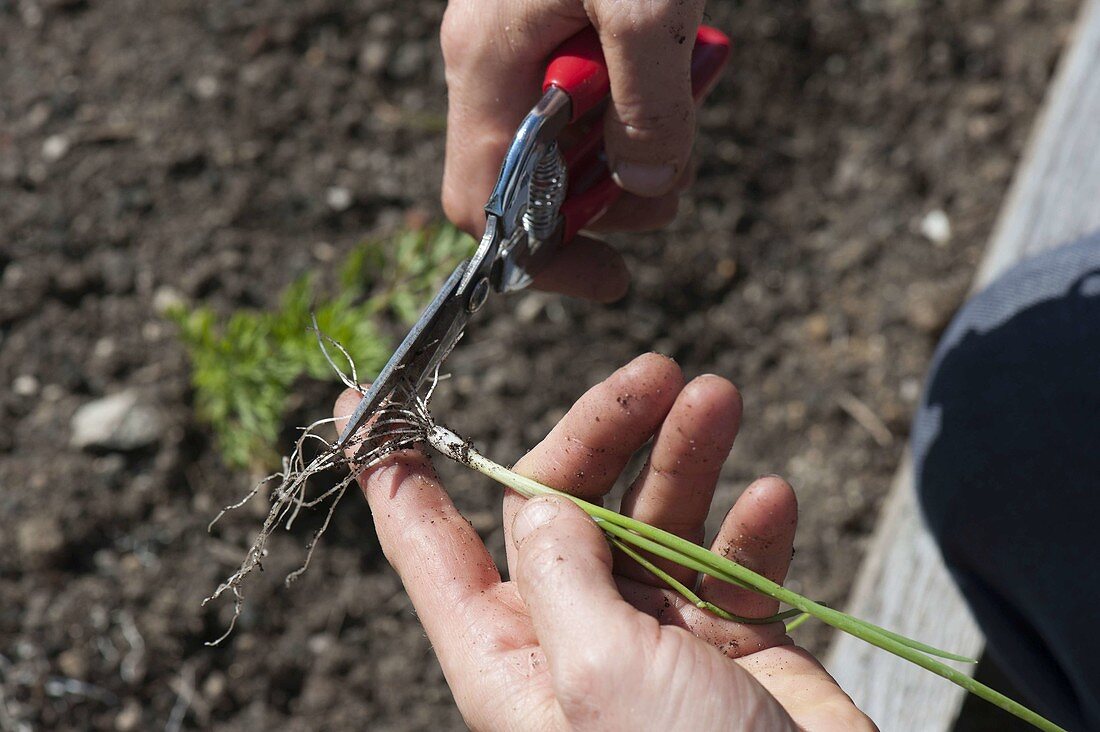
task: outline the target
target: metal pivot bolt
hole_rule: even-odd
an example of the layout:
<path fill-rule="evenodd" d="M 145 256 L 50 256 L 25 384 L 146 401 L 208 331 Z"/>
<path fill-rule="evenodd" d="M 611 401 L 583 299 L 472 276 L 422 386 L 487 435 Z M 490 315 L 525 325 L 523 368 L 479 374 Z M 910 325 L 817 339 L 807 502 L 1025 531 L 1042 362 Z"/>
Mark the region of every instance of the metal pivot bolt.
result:
<path fill-rule="evenodd" d="M 467 305 L 468 311 L 472 313 L 477 311 L 483 306 L 487 299 L 490 289 L 489 277 L 483 277 L 475 283 L 472 289 Z"/>

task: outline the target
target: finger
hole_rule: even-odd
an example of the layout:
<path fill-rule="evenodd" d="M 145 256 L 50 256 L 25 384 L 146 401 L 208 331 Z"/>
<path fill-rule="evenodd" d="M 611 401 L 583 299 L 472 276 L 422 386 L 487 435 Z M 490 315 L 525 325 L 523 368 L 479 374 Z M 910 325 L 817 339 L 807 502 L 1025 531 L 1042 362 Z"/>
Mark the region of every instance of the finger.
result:
<path fill-rule="evenodd" d="M 400 577 L 448 677 L 456 679 L 461 660 L 469 657 L 469 644 L 490 641 L 491 637 L 479 631 L 475 620 L 485 616 L 469 601 L 500 583 L 499 573 L 475 530 L 456 509 L 441 485 L 427 456 L 417 448 L 396 453 L 358 476 L 358 481 L 370 505 L 379 541 L 385 555 Z M 337 429 L 341 430 L 361 397 L 359 391 L 347 390 L 336 403 Z"/>
<path fill-rule="evenodd" d="M 663 228 L 673 221 L 678 213 L 680 202 L 680 193 L 672 192 L 653 198 L 647 198 L 624 192 L 612 207 L 589 227 L 589 230 L 599 232 L 618 232 L 639 233 L 657 230 Z"/>
<path fill-rule="evenodd" d="M 519 461 L 514 468 L 517 472 L 557 489 L 569 492 L 587 500 L 598 501 L 611 488 L 633 454 L 647 442 L 664 419 L 683 386 L 683 378 L 679 368 L 672 359 L 653 353 L 640 356 L 585 393 L 543 441 Z M 504 497 L 504 522 L 509 566 L 514 566 L 514 544 L 510 536 L 510 528 L 523 499 L 509 490 Z"/>
<path fill-rule="evenodd" d="M 735 658 L 776 646 L 792 644 L 782 623 L 756 624 L 745 624 L 726 620 L 699 608 L 675 592 L 626 578 L 616 573 L 617 586 L 623 598 L 638 610 L 656 619 L 660 624 L 680 627 L 715 647 L 728 657 Z"/>
<path fill-rule="evenodd" d="M 672 191 L 654 198 L 643 197 L 624 191 L 610 208 L 587 228 L 595 232 L 630 232 L 637 233 L 651 231 L 663 228 L 674 220 L 679 210 L 681 193 L 693 185 L 696 177 L 696 166 L 693 161 L 679 177 Z"/>
<path fill-rule="evenodd" d="M 797 646 L 789 645 L 769 649 L 737 660 L 738 664 L 752 675 L 785 709 L 800 729 L 822 732 L 849 732 L 855 730 L 870 732 L 877 729 L 873 722 L 861 712 L 816 658 L 807 651 Z"/>
<path fill-rule="evenodd" d="M 622 508 L 623 513 L 697 543 L 704 539 L 704 526 L 720 471 L 731 449 L 739 427 L 742 408 L 741 395 L 729 381 L 714 375 L 706 375 L 695 379 L 682 390 L 657 435 L 647 464 L 624 496 Z M 621 557 L 620 573 L 646 582 L 659 582 L 629 558 Z M 659 560 L 657 564 L 685 584 L 694 585 L 695 573 L 671 562 Z"/>
<path fill-rule="evenodd" d="M 739 498 L 726 517 L 712 546 L 712 550 L 778 583 L 783 582 L 790 564 L 797 522 L 797 502 L 794 492 L 786 481 L 776 476 L 766 476 L 755 481 Z M 701 597 L 735 614 L 747 617 L 764 617 L 777 612 L 778 602 L 764 596 L 709 577 L 704 577 L 699 593 Z"/>
<path fill-rule="evenodd" d="M 624 652 L 617 639 L 636 640 L 639 622 L 653 622 L 622 599 L 612 577 L 610 551 L 606 540 L 594 522 L 569 500 L 561 497 L 531 499 L 516 516 L 512 531 L 517 543 L 516 580 L 547 661 L 558 692 L 571 696 L 570 679 L 580 675 L 599 676 L 598 664 L 614 667 L 616 656 Z M 590 684 L 585 692 L 594 691 Z"/>
<path fill-rule="evenodd" d="M 670 191 L 688 162 L 694 134 L 695 112 L 691 91 L 690 62 L 695 35 L 702 18 L 703 1 L 629 3 L 618 0 L 596 0 L 591 13 L 603 47 L 610 79 L 612 103 L 605 119 L 605 141 L 612 172 L 618 184 L 626 190 L 642 196 L 655 197 Z"/>
<path fill-rule="evenodd" d="M 514 2 L 510 0 L 451 0 L 444 15 L 441 38 L 448 88 L 448 113 L 442 198 L 445 213 L 457 226 L 478 237 L 484 228 L 483 208 L 498 175 L 505 152 L 522 119 L 538 100 L 546 59 L 554 47 L 589 24 L 581 3 L 558 0 L 547 2 Z"/>
<path fill-rule="evenodd" d="M 586 237 L 577 237 L 557 253 L 534 279 L 533 286 L 538 289 L 605 303 L 613 302 L 624 296 L 629 288 L 630 275 L 622 256 L 607 243 Z"/>

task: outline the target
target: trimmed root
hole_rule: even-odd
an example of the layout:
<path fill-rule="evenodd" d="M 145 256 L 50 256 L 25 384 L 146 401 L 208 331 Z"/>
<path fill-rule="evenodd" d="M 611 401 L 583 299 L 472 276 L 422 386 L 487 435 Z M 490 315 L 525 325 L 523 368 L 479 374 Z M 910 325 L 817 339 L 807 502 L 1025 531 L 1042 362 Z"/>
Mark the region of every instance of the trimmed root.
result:
<path fill-rule="evenodd" d="M 206 604 L 229 592 L 233 597 L 234 607 L 229 626 L 222 636 L 205 644 L 211 646 L 220 644 L 233 632 L 243 606 L 242 586 L 247 577 L 262 566 L 270 537 L 280 525 L 289 531 L 302 508 L 314 508 L 329 500 L 329 505 L 324 521 L 308 542 L 303 564 L 285 578 L 287 586 L 304 573 L 309 565 L 319 540 L 329 526 L 338 502 L 360 474 L 390 455 L 424 441 L 434 423 L 428 411 L 427 402 L 438 379 L 438 375 L 429 380 L 427 392 L 423 395 L 408 387 L 399 388 L 380 409 L 375 419 L 352 439 L 343 451 L 316 431 L 320 428 L 335 423 L 336 419 L 319 420 L 303 430 L 289 457 L 284 457 L 281 470 L 263 479 L 241 500 L 222 509 L 209 525 L 210 529 L 228 512 L 243 506 L 266 487 L 271 487 L 269 512 L 240 566 L 202 604 Z M 348 473 L 333 486 L 317 495 L 310 496 L 308 483 L 311 477 L 332 469 L 347 469 Z M 339 370 L 331 358 L 319 333 L 319 342 L 326 357 L 345 383 L 363 393 L 356 383 L 354 364 L 350 377 Z M 307 446 L 312 447 L 320 443 L 320 453 L 307 462 Z M 334 344 L 351 363 L 345 350 L 330 340 Z"/>

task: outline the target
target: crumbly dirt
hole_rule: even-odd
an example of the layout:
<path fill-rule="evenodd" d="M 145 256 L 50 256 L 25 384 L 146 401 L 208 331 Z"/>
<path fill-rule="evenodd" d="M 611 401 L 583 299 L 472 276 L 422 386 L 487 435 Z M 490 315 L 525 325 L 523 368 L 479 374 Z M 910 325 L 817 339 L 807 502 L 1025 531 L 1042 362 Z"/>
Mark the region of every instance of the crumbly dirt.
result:
<path fill-rule="evenodd" d="M 281 287 L 306 269 L 328 267 L 365 235 L 395 230 L 411 213 L 437 214 L 445 94 L 436 35 L 444 4 L 356 0 L 205 2 L 194 0 L 0 0 L 0 728 L 56 729 L 410 730 L 461 728 L 461 720 L 401 585 L 381 557 L 364 501 L 349 494 L 306 577 L 283 588 L 321 514 L 276 537 L 235 634 L 220 648 L 205 648 L 229 619 L 229 603 L 203 609 L 199 602 L 239 561 L 260 518 L 246 509 L 206 534 L 215 510 L 248 490 L 250 476 L 226 470 L 192 411 L 185 354 L 155 306 L 175 296 L 229 310 L 273 304 Z M 834 0 L 711 2 L 708 19 L 735 37 L 732 67 L 700 115 L 699 178 L 674 226 L 657 234 L 619 238 L 636 278 L 626 300 L 607 308 L 535 293 L 493 301 L 448 363 L 454 377 L 440 389 L 436 414 L 498 461 L 514 460 L 541 438 L 583 389 L 642 351 L 654 349 L 677 358 L 689 376 L 712 372 L 731 378 L 745 393 L 744 427 L 720 486 L 719 513 L 758 473 L 775 472 L 790 478 L 801 499 L 801 525 L 790 587 L 830 603 L 842 603 L 904 445 L 921 378 L 938 335 L 964 296 L 1077 7 L 1074 0 L 915 0 L 857 3 Z M 125 452 L 69 448 L 71 417 L 80 404 L 131 387 L 160 414 L 161 427 L 148 446 Z M 452 466 L 441 466 L 455 499 L 500 556 L 499 489 Z M 302 383 L 293 424 L 323 417 L 337 393 L 331 386 Z M 828 634 L 810 624 L 797 637 L 820 651 Z"/>

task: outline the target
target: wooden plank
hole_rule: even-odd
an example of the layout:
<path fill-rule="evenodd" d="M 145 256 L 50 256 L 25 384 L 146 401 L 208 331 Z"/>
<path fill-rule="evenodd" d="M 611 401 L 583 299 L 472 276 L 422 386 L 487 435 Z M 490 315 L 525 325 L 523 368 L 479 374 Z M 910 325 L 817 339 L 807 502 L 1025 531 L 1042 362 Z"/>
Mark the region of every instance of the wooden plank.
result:
<path fill-rule="evenodd" d="M 975 287 L 983 287 L 1016 262 L 1041 251 L 1070 241 L 1100 228 L 1100 2 L 1085 0 L 1076 27 L 1075 37 L 1061 64 L 1058 74 L 1047 94 L 1045 106 L 1001 211 L 991 242 L 976 277 Z"/>
<path fill-rule="evenodd" d="M 977 658 L 984 644 L 982 635 L 943 564 L 937 547 L 921 522 L 912 485 L 911 464 L 908 454 L 902 463 L 856 581 L 846 610 L 859 617 L 938 647 Z M 825 666 L 856 702 L 883 729 L 892 732 L 927 732 L 950 729 L 960 710 L 965 694 L 953 684 L 853 637 L 838 633 L 827 657 Z M 950 664 L 964 671 L 973 671 L 964 664 Z"/>
<path fill-rule="evenodd" d="M 1001 213 L 973 286 L 980 289 L 1022 259 L 1100 228 L 1100 31 L 1100 0 L 1085 0 L 1072 44 L 1064 57 Z M 898 473 L 853 589 L 847 611 L 878 624 L 947 649 L 977 657 L 983 646 L 982 636 L 945 569 L 937 548 L 921 522 L 912 484 L 911 464 L 907 455 Z M 826 659 L 826 666 L 853 698 L 884 730 L 907 732 L 947 730 L 953 726 L 965 693 L 946 681 L 846 635 L 838 634 Z"/>

